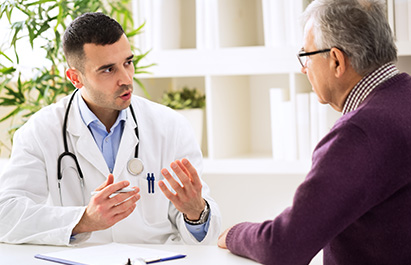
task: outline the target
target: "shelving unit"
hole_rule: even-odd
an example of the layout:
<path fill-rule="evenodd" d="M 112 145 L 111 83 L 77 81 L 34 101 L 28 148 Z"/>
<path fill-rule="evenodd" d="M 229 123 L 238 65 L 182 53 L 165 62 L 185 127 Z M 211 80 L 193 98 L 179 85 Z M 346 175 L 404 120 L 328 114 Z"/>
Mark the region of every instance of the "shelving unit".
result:
<path fill-rule="evenodd" d="M 306 0 L 286 1 L 258 0 L 137 0 L 132 3 L 137 24 L 146 22 L 144 33 L 135 39 L 136 45 L 143 50 L 152 50 L 147 58 L 150 63 L 154 61 L 157 65 L 151 68 L 152 75 L 140 76 L 154 102 L 159 100 L 163 91 L 171 89 L 178 89 L 184 86 L 200 88 L 206 95 L 205 127 L 203 135 L 202 149 L 205 159 L 205 174 L 263 174 L 288 175 L 305 174 L 309 169 L 311 159 L 297 156 L 292 159 L 273 159 L 273 139 L 270 114 L 270 88 L 283 88 L 292 107 L 288 114 L 293 120 L 297 121 L 297 95 L 311 92 L 311 87 L 305 75 L 300 72 L 301 68 L 295 56 L 302 43 L 302 28 L 299 24 L 299 17 L 310 1 Z M 396 0 L 388 0 L 388 18 L 395 29 L 395 20 L 394 9 Z M 398 43 L 400 56 L 411 55 L 410 41 Z M 338 118 L 339 114 L 329 108 L 326 122 L 328 127 Z"/>
<path fill-rule="evenodd" d="M 387 16 L 395 37 L 399 56 L 406 56 L 411 55 L 411 0 L 386 0 L 387 6 Z"/>

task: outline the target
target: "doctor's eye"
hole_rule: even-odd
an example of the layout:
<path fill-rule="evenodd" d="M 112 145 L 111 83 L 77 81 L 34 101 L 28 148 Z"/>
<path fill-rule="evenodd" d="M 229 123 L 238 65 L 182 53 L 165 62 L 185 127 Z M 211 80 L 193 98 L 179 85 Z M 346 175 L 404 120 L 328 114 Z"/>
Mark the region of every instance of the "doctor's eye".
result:
<path fill-rule="evenodd" d="M 113 68 L 111 67 L 107 68 L 102 72 L 106 73 L 109 73 L 113 71 Z"/>
<path fill-rule="evenodd" d="M 128 60 L 125 64 L 129 66 L 132 65 L 133 65 L 134 60 L 130 59 L 132 60 Z"/>

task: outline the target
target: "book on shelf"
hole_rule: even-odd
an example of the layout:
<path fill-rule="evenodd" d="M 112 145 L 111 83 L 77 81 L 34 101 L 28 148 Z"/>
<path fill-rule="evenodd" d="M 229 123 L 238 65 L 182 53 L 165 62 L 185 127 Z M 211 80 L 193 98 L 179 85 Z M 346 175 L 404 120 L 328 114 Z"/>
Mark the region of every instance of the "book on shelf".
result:
<path fill-rule="evenodd" d="M 269 47 L 279 47 L 285 44 L 286 37 L 286 32 L 285 28 L 286 22 L 284 1 L 263 0 L 262 3 L 263 8 L 264 30 L 265 45 Z"/>
<path fill-rule="evenodd" d="M 296 107 L 297 113 L 296 111 L 297 123 L 297 135 L 298 155 L 299 160 L 305 160 L 310 159 L 311 155 L 311 127 L 314 126 L 310 122 L 310 93 L 296 93 Z"/>
<path fill-rule="evenodd" d="M 312 93 L 309 93 L 310 103 L 309 102 L 310 110 L 310 146 L 311 154 L 320 140 L 319 125 L 319 107 L 320 103 L 318 102 L 318 98 L 316 94 L 314 92 L 310 92 Z"/>
<path fill-rule="evenodd" d="M 328 134 L 331 129 L 334 125 L 337 120 L 341 117 L 341 113 L 335 110 L 328 104 L 323 104 L 319 103 L 317 95 L 313 91 L 310 94 L 310 115 L 311 123 L 310 121 L 311 129 L 311 152 L 313 151 L 320 140 L 327 134 Z"/>
<path fill-rule="evenodd" d="M 272 147 L 273 157 L 276 160 L 297 160 L 296 135 L 296 131 L 294 109 L 291 101 L 287 99 L 287 91 L 282 88 L 270 88 L 270 104 L 272 143 Z"/>
<path fill-rule="evenodd" d="M 409 0 L 394 0 L 394 21 L 395 37 L 397 41 L 410 41 L 411 37 L 411 29 L 410 24 L 411 22 L 410 17 L 411 5 L 411 1 Z"/>
<path fill-rule="evenodd" d="M 330 105 L 326 104 L 321 104 L 319 103 L 319 140 L 320 140 L 327 134 L 328 134 L 331 129 L 334 125 L 337 120 L 341 117 L 341 113 L 333 109 Z"/>
<path fill-rule="evenodd" d="M 271 119 L 272 149 L 273 159 L 278 160 L 307 160 L 311 159 L 312 152 L 318 143 L 331 129 L 341 114 L 327 104 L 322 104 L 318 102 L 318 98 L 314 92 L 308 93 L 297 93 L 295 103 L 290 101 L 286 89 L 280 88 L 270 88 L 270 109 Z"/>

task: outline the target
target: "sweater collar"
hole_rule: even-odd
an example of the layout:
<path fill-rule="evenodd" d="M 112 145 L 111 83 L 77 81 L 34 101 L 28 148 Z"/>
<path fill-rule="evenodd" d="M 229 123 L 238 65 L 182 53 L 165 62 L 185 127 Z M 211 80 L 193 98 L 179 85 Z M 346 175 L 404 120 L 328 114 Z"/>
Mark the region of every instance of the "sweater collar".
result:
<path fill-rule="evenodd" d="M 343 108 L 343 115 L 358 108 L 358 107 L 375 88 L 382 83 L 387 80 L 398 74 L 399 72 L 395 65 L 391 63 L 387 63 L 364 77 L 359 81 L 351 91 L 348 96 Z"/>

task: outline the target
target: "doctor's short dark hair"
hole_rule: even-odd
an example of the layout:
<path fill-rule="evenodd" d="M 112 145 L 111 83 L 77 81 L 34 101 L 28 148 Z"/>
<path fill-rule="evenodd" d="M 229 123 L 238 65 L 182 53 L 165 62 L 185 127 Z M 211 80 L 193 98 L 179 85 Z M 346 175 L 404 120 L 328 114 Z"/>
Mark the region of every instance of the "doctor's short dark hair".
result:
<path fill-rule="evenodd" d="M 85 13 L 74 20 L 72 22 L 67 28 L 63 37 L 63 49 L 68 65 L 77 69 L 83 72 L 84 68 L 84 44 L 91 43 L 91 44 L 102 45 L 114 44 L 119 40 L 124 33 L 122 26 L 117 21 L 106 15 L 100 12 L 93 13 Z"/>

